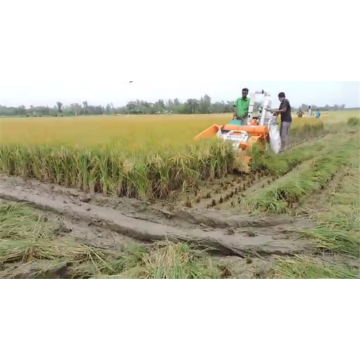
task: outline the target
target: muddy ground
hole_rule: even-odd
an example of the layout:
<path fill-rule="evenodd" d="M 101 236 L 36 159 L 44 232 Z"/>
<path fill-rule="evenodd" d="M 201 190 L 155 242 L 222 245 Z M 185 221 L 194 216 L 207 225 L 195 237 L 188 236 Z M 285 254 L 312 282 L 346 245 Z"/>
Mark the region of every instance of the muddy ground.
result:
<path fill-rule="evenodd" d="M 121 249 L 129 243 L 153 244 L 160 241 L 185 242 L 201 249 L 205 249 L 221 262 L 233 268 L 233 275 L 239 278 L 248 278 L 259 276 L 269 270 L 276 255 L 292 255 L 309 253 L 313 250 L 311 243 L 298 237 L 297 230 L 314 227 L 306 218 L 292 218 L 285 216 L 253 216 L 236 214 L 230 210 L 218 210 L 214 209 L 177 207 L 170 211 L 161 204 L 148 204 L 135 199 L 106 197 L 99 194 L 92 195 L 50 184 L 45 184 L 35 180 L 28 180 L 0 175 L 0 199 L 25 203 L 42 212 L 50 219 L 59 224 L 59 236 L 66 236 L 70 233 L 77 241 L 105 249 Z"/>

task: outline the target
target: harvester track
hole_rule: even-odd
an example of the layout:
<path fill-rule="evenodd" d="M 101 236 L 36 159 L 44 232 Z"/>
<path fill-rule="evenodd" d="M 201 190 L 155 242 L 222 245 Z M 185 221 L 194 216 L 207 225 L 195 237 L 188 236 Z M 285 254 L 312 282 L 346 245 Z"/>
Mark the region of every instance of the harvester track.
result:
<path fill-rule="evenodd" d="M 235 208 L 240 206 L 243 198 L 259 189 L 263 188 L 277 180 L 279 176 L 272 174 L 267 170 L 258 170 L 251 173 L 233 174 L 229 174 L 224 178 L 210 181 L 206 181 L 204 185 L 195 189 L 189 190 L 187 194 L 182 194 L 179 199 L 179 205 L 190 208 L 199 208 L 214 209 L 218 210 L 226 208 Z M 283 153 L 291 151 L 305 144 L 310 145 L 330 135 L 329 133 L 324 133 L 312 139 L 291 143 L 287 149 Z M 299 164 L 294 163 L 280 176 L 285 176 L 296 168 Z"/>
<path fill-rule="evenodd" d="M 51 215 L 68 226 L 70 233 L 74 228 L 78 234 L 85 234 L 93 244 L 97 240 L 104 247 L 133 241 L 148 244 L 159 241 L 186 242 L 199 248 L 208 249 L 218 255 L 244 257 L 251 255 L 263 256 L 280 255 L 292 255 L 309 250 L 309 242 L 292 239 L 289 234 L 296 231 L 297 227 L 304 225 L 302 219 L 298 224 L 288 217 L 252 217 L 245 215 L 235 215 L 229 212 L 218 212 L 214 210 L 189 209 L 179 208 L 172 211 L 165 211 L 155 206 L 147 205 L 137 200 L 125 199 L 113 199 L 98 195 L 91 197 L 87 194 L 74 190 L 48 184 L 44 184 L 34 180 L 28 181 L 18 178 L 0 176 L 0 199 L 24 203 Z"/>

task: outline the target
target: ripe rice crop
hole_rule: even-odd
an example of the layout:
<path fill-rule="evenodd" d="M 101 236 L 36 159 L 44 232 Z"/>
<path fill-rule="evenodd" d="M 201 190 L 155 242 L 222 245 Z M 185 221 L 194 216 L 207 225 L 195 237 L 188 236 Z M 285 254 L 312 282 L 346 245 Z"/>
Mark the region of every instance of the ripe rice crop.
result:
<path fill-rule="evenodd" d="M 249 154 L 252 158 L 249 174 L 232 173 L 234 154 L 231 144 L 213 139 L 194 142 L 193 137 L 210 125 L 227 123 L 229 115 L 84 117 L 72 118 L 0 119 L 0 278 L 78 279 L 83 278 L 109 279 L 140 278 L 148 279 L 271 278 L 317 279 L 328 278 L 359 278 L 359 131 L 358 112 L 336 112 L 324 117 L 324 123 L 315 119 L 295 119 L 287 150 L 277 155 L 254 146 Z M 126 198 L 135 197 L 146 201 Z"/>
<path fill-rule="evenodd" d="M 195 136 L 213 124 L 226 124 L 231 117 L 228 113 L 219 115 L 170 115 L 148 116 L 110 116 L 55 118 L 51 117 L 30 119 L 26 118 L 12 119 L 0 119 L 0 135 L 2 144 L 12 144 L 33 145 L 33 144 L 90 146 L 117 143 L 125 143 L 127 148 L 142 147 L 148 143 L 175 144 L 191 144 Z M 311 125 L 322 124 L 319 120 L 302 118 L 293 120 L 293 131 L 301 127 L 305 124 Z"/>
<path fill-rule="evenodd" d="M 26 178 L 34 178 L 44 181 L 88 191 L 120 196 L 148 198 L 166 198 L 172 190 L 184 189 L 195 184 L 198 180 L 224 176 L 229 170 L 233 162 L 233 153 L 231 145 L 216 141 L 208 141 L 190 145 L 171 147 L 165 147 L 159 144 L 153 148 L 145 149 L 127 150 L 122 145 L 89 147 L 51 146 L 44 145 L 34 146 L 2 145 L 0 149 L 0 169 L 12 174 Z"/>
<path fill-rule="evenodd" d="M 32 120 L 1 120 L 0 170 L 12 175 L 36 179 L 82 190 L 122 196 L 151 199 L 168 197 L 173 191 L 182 190 L 195 185 L 200 181 L 223 177 L 231 170 L 234 159 L 233 151 L 231 145 L 217 140 L 194 142 L 193 138 L 207 127 L 215 123 L 220 124 L 226 123 L 229 119 L 229 115 L 213 115 L 185 116 L 172 115 L 166 116 L 66 118 L 62 119 L 45 118 Z M 306 140 L 317 135 L 323 131 L 323 123 L 313 119 L 295 119 L 291 136 L 298 141 Z"/>

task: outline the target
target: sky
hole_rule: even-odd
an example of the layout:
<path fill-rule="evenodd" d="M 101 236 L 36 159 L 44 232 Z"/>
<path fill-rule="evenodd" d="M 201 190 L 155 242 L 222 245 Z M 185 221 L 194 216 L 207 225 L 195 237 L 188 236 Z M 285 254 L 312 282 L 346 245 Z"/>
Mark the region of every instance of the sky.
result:
<path fill-rule="evenodd" d="M 271 93 L 274 103 L 279 92 L 284 91 L 293 105 L 309 104 L 322 105 L 345 104 L 349 107 L 360 106 L 359 99 L 360 82 L 330 81 L 241 81 L 168 81 L 163 80 L 151 81 L 136 80 L 130 86 L 128 81 L 97 81 L 95 86 L 89 79 L 87 82 L 70 84 L 66 82 L 46 83 L 39 83 L 29 86 L 17 86 L 13 85 L 7 86 L 6 93 L 0 82 L 0 93 L 4 91 L 1 101 L 2 105 L 16 106 L 22 104 L 27 105 L 53 105 L 58 101 L 68 104 L 87 100 L 90 104 L 105 105 L 112 102 L 116 105 L 126 104 L 127 101 L 138 99 L 153 101 L 160 99 L 178 98 L 184 100 L 191 98 L 199 98 L 207 93 L 213 101 L 222 100 L 235 100 L 241 93 L 242 87 L 248 87 L 250 92 L 263 89 Z"/>
<path fill-rule="evenodd" d="M 58 101 L 68 104 L 85 101 L 95 105 L 111 103 L 118 106 L 135 99 L 151 101 L 173 98 L 184 100 L 209 94 L 213 100 L 233 100 L 239 96 L 243 87 L 248 87 L 250 91 L 264 89 L 272 93 L 274 103 L 278 92 L 284 91 L 294 106 L 305 102 L 320 105 L 345 104 L 349 107 L 360 106 L 359 71 L 360 55 L 355 46 L 358 20 L 355 1 L 342 0 L 342 5 L 326 3 L 326 15 L 310 19 L 307 14 L 323 14 L 322 2 L 292 0 L 300 21 L 295 23 L 294 14 L 283 16 L 280 10 L 290 3 L 285 0 L 243 2 L 213 0 L 209 2 L 194 0 L 23 0 L 0 0 L 1 21 L 0 26 L 0 104 L 10 106 L 27 105 L 53 105 Z M 131 79 L 135 83 L 128 86 Z"/>

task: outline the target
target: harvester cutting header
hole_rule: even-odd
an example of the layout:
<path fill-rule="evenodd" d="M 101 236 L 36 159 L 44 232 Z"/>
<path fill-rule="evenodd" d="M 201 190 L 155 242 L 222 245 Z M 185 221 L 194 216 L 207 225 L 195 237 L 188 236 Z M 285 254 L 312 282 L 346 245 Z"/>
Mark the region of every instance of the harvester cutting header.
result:
<path fill-rule="evenodd" d="M 235 119 L 226 125 L 214 125 L 212 126 L 195 137 L 195 141 L 204 138 L 217 137 L 226 141 L 232 141 L 236 157 L 235 169 L 241 167 L 243 171 L 248 172 L 251 159 L 249 152 L 256 143 L 265 150 L 269 146 L 276 155 L 280 152 L 282 146 L 279 128 L 276 117 L 272 112 L 271 107 L 272 103 L 270 94 L 263 90 L 255 92 L 251 95 L 247 118 L 243 123 Z M 258 117 L 254 115 L 255 100 L 257 95 L 264 95 L 264 101 Z"/>

